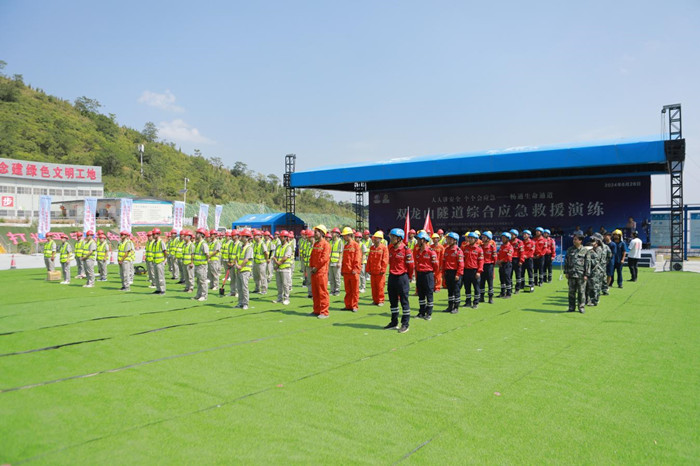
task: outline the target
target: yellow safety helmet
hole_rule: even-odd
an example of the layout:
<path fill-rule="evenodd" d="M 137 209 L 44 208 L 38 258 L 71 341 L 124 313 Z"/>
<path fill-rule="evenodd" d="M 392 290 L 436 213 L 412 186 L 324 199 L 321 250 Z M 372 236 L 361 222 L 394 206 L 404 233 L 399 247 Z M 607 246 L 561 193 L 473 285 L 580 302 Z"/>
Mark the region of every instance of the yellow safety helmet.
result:
<path fill-rule="evenodd" d="M 341 233 L 341 236 L 349 235 L 353 235 L 354 233 L 352 229 L 352 228 L 345 226 L 347 227 L 344 227 Z"/>
<path fill-rule="evenodd" d="M 481 236 L 481 232 L 478 230 L 473 231 L 480 237 Z"/>
<path fill-rule="evenodd" d="M 612 234 L 615 235 L 623 236 L 622 235 L 622 231 L 619 229 L 615 229 L 617 230 L 614 230 Z"/>
<path fill-rule="evenodd" d="M 384 237 L 383 232 L 379 231 L 378 231 L 373 234 L 373 237 L 378 237 L 376 238 L 384 239 Z"/>
<path fill-rule="evenodd" d="M 469 231 L 468 231 L 462 236 L 467 237 L 468 237 L 469 233 L 471 232 Z"/>
<path fill-rule="evenodd" d="M 439 238 L 440 238 L 440 235 L 437 233 L 433 233 L 431 237 L 432 239 Z"/>
<path fill-rule="evenodd" d="M 323 236 L 327 235 L 328 231 L 327 227 L 325 225 L 321 224 L 320 224 L 313 228 L 320 231 L 325 235 Z"/>

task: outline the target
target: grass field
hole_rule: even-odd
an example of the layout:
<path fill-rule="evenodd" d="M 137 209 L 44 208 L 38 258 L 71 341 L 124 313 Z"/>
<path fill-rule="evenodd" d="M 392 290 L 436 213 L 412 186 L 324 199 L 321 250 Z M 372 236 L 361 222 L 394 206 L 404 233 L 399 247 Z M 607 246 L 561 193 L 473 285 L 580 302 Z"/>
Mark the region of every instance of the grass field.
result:
<path fill-rule="evenodd" d="M 167 296 L 153 296 L 138 275 L 130 293 L 120 293 L 115 274 L 92 289 L 81 288 L 82 280 L 67 286 L 45 282 L 43 270 L 13 270 L 0 272 L 0 463 L 19 464 L 353 463 L 624 464 L 698 464 L 700 460 L 700 292 L 700 274 L 640 272 L 640 281 L 612 291 L 597 308 L 588 308 L 586 315 L 567 313 L 565 281 L 555 281 L 527 295 L 451 315 L 437 312 L 432 321 L 412 319 L 409 334 L 380 330 L 388 321 L 388 307 L 370 307 L 369 293 L 363 295 L 358 314 L 342 311 L 342 296 L 332 299 L 330 320 L 306 317 L 312 308 L 297 280 L 291 307 L 271 304 L 272 296 L 253 295 L 250 310 L 232 309 L 232 299 L 211 295 L 207 303 L 195 303 L 170 281 Z M 437 311 L 447 306 L 444 289 L 436 296 Z"/>

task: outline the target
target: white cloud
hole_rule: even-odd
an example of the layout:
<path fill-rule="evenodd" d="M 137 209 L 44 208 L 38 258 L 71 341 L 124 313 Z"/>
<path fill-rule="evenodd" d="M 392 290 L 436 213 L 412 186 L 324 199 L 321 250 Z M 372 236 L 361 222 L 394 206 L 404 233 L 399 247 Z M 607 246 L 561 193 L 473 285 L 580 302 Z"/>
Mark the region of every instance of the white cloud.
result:
<path fill-rule="evenodd" d="M 175 104 L 176 96 L 169 90 L 167 90 L 162 94 L 157 93 L 146 90 L 141 95 L 138 100 L 139 103 L 143 103 L 147 105 L 169 111 L 179 113 L 184 112 L 185 109 Z"/>
<path fill-rule="evenodd" d="M 169 122 L 165 121 L 158 124 L 158 134 L 160 138 L 175 142 L 185 142 L 205 144 L 214 144 L 214 141 L 202 135 L 198 129 L 193 127 L 181 119 L 176 119 Z"/>

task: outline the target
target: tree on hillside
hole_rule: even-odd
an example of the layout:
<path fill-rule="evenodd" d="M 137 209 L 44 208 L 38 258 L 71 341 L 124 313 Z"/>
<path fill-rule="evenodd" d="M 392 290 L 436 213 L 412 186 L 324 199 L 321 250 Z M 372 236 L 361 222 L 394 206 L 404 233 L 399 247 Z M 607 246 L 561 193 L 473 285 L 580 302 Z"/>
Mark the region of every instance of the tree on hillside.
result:
<path fill-rule="evenodd" d="M 92 99 L 85 96 L 80 97 L 76 98 L 74 104 L 76 109 L 78 109 L 82 114 L 87 115 L 93 113 L 97 113 L 100 107 L 102 107 L 101 103 L 95 99 Z"/>
<path fill-rule="evenodd" d="M 158 136 L 158 130 L 155 124 L 149 121 L 144 126 L 142 133 L 143 137 L 149 142 L 155 142 Z"/>
<path fill-rule="evenodd" d="M 20 95 L 20 91 L 24 84 L 22 75 L 15 74 L 11 80 L 4 75 L 3 71 L 7 63 L 1 60 L 0 61 L 0 101 L 9 102 L 17 102 Z"/>

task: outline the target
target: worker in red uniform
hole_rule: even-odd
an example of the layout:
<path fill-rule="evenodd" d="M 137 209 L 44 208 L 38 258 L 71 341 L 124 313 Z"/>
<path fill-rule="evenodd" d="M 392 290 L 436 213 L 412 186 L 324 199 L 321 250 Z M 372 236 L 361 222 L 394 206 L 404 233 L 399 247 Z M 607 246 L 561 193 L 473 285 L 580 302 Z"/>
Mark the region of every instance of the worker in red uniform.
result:
<path fill-rule="evenodd" d="M 360 274 L 362 270 L 362 254 L 361 245 L 353 239 L 354 233 L 350 227 L 345 227 L 341 233 L 344 243 L 343 247 L 341 271 L 344 280 L 345 296 L 345 306 L 344 310 L 349 310 L 353 312 L 357 312 L 359 301 L 359 292 Z"/>
<path fill-rule="evenodd" d="M 384 237 L 382 231 L 376 231 L 372 237 L 372 245 L 369 250 L 366 269 L 370 275 L 373 305 L 383 306 L 385 298 L 384 289 L 386 278 L 386 272 L 389 258 L 387 246 L 383 244 Z"/>
<path fill-rule="evenodd" d="M 457 244 L 459 240 L 459 234 L 450 231 L 445 237 L 445 246 L 441 268 L 444 276 L 445 283 L 448 293 L 448 307 L 442 312 L 458 313 L 460 302 L 460 295 L 461 283 L 464 266 L 464 257 L 463 252 Z"/>
<path fill-rule="evenodd" d="M 435 284 L 434 291 L 438 292 L 442 289 L 443 281 L 442 259 L 443 259 L 445 245 L 444 247 L 442 243 L 440 243 L 441 237 L 438 233 L 434 233 L 431 237 L 432 243 L 430 246 L 435 252 L 437 256 L 439 266 L 439 270 L 435 274 Z"/>
<path fill-rule="evenodd" d="M 544 258 L 544 267 L 545 271 L 543 277 L 545 283 L 548 283 L 552 281 L 552 265 L 556 257 L 556 243 L 553 237 L 551 237 L 551 231 L 548 229 L 544 229 L 543 235 L 547 242 L 548 248 L 548 252 Z"/>
<path fill-rule="evenodd" d="M 480 290 L 481 292 L 479 301 L 484 304 L 485 300 L 485 295 L 486 285 L 488 285 L 488 303 L 493 305 L 493 297 L 494 293 L 493 289 L 494 271 L 495 263 L 497 259 L 497 246 L 490 231 L 484 231 L 481 236 L 482 245 L 481 246 L 484 252 L 484 269 L 480 279 Z"/>
<path fill-rule="evenodd" d="M 467 244 L 465 248 L 464 261 L 464 268 L 463 279 L 465 282 L 466 297 L 465 302 L 465 307 L 478 308 L 480 293 L 479 283 L 484 264 L 484 253 L 482 248 L 476 243 L 479 238 L 477 232 L 470 232 L 467 236 Z M 474 291 L 474 299 L 473 304 L 471 291 L 472 287 Z"/>
<path fill-rule="evenodd" d="M 513 246 L 511 241 L 512 237 L 511 232 L 503 232 L 501 236 L 502 241 L 497 258 L 497 264 L 499 268 L 499 275 L 501 287 L 501 292 L 499 297 L 504 298 L 511 298 L 512 284 Z"/>
<path fill-rule="evenodd" d="M 544 281 L 545 268 L 544 267 L 544 258 L 548 253 L 549 246 L 548 241 L 543 235 L 544 231 L 543 227 L 536 227 L 533 240 L 535 243 L 535 250 L 533 258 L 534 274 L 534 282 L 535 286 L 541 286 Z"/>
<path fill-rule="evenodd" d="M 526 271 L 528 276 L 528 287 L 530 292 L 534 292 L 533 256 L 535 252 L 536 244 L 531 238 L 532 235 L 530 230 L 526 229 L 522 231 L 522 244 L 523 248 L 520 260 L 523 288 L 525 284 L 525 277 Z"/>
<path fill-rule="evenodd" d="M 421 231 L 417 236 L 417 249 L 414 255 L 414 259 L 416 275 L 416 289 L 419 299 L 419 311 L 416 317 L 431 321 L 433 308 L 433 295 L 435 287 L 435 278 L 440 269 L 440 264 L 436 253 L 430 245 L 431 239 L 427 232 Z"/>
<path fill-rule="evenodd" d="M 414 267 L 414 263 L 412 253 L 403 242 L 405 235 L 404 231 L 399 228 L 395 228 L 390 231 L 390 239 L 391 243 L 388 247 L 389 257 L 389 270 L 388 291 L 391 309 L 391 322 L 383 328 L 388 329 L 398 329 L 398 333 L 406 333 L 409 329 L 410 314 L 409 295 L 409 282 L 413 275 Z M 401 319 L 401 325 L 399 329 L 399 302 L 400 301 L 402 310 Z"/>
<path fill-rule="evenodd" d="M 524 282 L 522 274 L 521 261 L 521 256 L 523 252 L 523 247 L 522 242 L 518 237 L 519 233 L 517 229 L 511 229 L 509 232 L 511 236 L 510 242 L 513 247 L 512 262 L 512 272 L 515 276 L 515 280 L 512 280 L 512 288 L 513 294 L 517 294 L 524 286 Z"/>
<path fill-rule="evenodd" d="M 330 244 L 325 240 L 325 236 L 328 232 L 327 228 L 322 224 L 314 227 L 314 232 L 315 242 L 311 254 L 309 262 L 312 284 L 313 306 L 313 315 L 320 319 L 324 319 L 329 317 L 328 271 L 330 256 Z"/>

